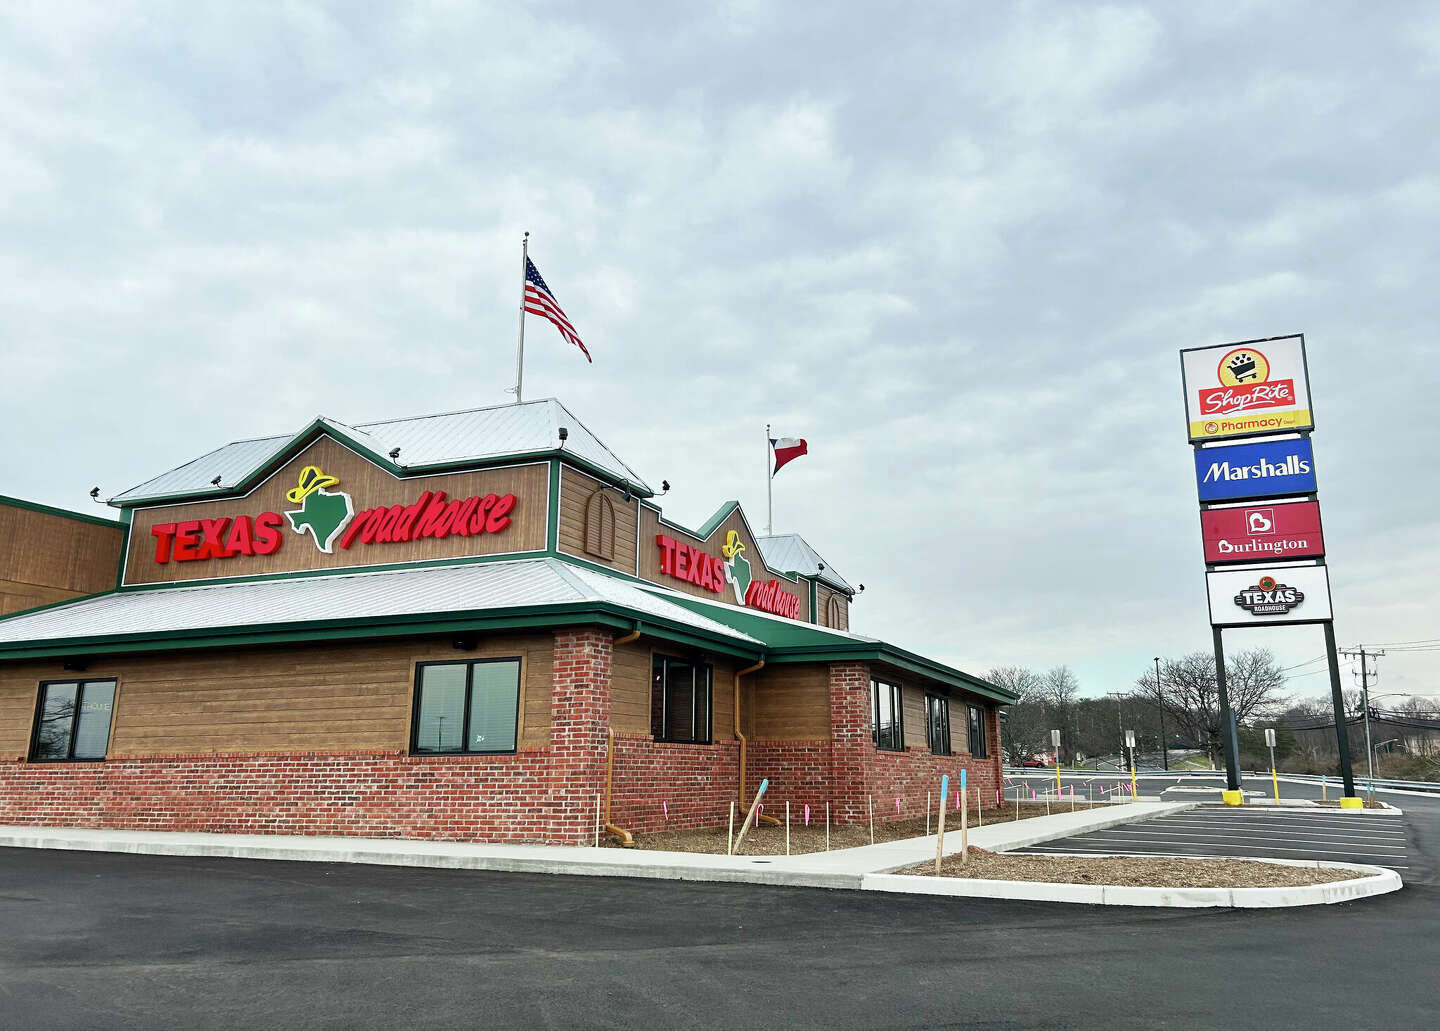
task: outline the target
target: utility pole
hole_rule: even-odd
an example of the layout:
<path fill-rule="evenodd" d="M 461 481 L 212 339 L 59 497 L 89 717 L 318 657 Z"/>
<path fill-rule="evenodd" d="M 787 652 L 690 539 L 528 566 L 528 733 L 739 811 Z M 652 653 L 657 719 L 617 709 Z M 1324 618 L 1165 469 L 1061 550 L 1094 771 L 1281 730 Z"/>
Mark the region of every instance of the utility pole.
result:
<path fill-rule="evenodd" d="M 1342 651 L 1341 654 L 1351 658 L 1358 656 L 1361 662 L 1360 672 L 1362 691 L 1362 706 L 1366 741 L 1367 761 L 1367 771 L 1373 793 L 1374 771 L 1370 724 L 1370 710 L 1368 694 L 1369 673 L 1367 659 L 1377 659 L 1385 654 L 1383 650 L 1366 652 L 1365 646 L 1361 645 L 1355 649 Z"/>

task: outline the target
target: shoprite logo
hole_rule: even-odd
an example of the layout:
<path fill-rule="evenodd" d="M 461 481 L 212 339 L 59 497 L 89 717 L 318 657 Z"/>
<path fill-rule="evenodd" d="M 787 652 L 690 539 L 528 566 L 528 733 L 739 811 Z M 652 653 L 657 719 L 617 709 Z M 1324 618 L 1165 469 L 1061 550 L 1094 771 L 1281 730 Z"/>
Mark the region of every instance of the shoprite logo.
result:
<path fill-rule="evenodd" d="M 1239 592 L 1234 598 L 1234 603 L 1256 616 L 1277 615 L 1285 614 L 1304 602 L 1306 596 L 1297 588 L 1278 582 L 1271 575 L 1262 575 L 1255 584 Z"/>
<path fill-rule="evenodd" d="M 1297 402 L 1293 378 L 1270 380 L 1271 366 L 1265 354 L 1252 346 L 1232 349 L 1222 357 L 1217 367 L 1218 387 L 1206 388 L 1198 392 L 1199 414 L 1210 417 L 1222 417 L 1259 409 L 1294 406 Z M 1219 432 L 1220 424 L 1211 422 L 1205 425 L 1206 434 Z"/>
<path fill-rule="evenodd" d="M 336 539 L 355 516 L 354 502 L 346 492 L 332 492 L 324 489 L 339 484 L 338 478 L 324 473 L 318 466 L 308 465 L 301 470 L 297 486 L 287 492 L 286 497 L 291 503 L 302 505 L 299 510 L 284 513 L 293 531 L 298 534 L 310 533 L 318 549 L 324 554 L 333 554 L 332 547 Z"/>

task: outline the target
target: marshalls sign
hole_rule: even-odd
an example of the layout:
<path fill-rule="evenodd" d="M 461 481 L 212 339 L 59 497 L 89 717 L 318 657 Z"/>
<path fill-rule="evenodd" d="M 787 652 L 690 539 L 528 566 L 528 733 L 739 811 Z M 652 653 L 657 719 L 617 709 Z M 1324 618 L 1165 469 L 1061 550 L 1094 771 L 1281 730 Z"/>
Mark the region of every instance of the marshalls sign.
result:
<path fill-rule="evenodd" d="M 1181 351 L 1190 441 L 1197 442 L 1244 436 L 1307 431 L 1313 428 L 1303 336 L 1294 336 Z"/>

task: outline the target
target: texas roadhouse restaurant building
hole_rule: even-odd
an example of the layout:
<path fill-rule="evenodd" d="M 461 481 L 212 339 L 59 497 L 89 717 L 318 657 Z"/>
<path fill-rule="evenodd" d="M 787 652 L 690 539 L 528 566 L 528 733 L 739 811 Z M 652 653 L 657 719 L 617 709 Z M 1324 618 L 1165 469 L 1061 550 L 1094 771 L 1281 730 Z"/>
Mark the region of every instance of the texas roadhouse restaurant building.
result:
<path fill-rule="evenodd" d="M 919 816 L 942 773 L 968 778 L 990 800 L 1000 782 L 999 708 L 1015 697 L 980 678 L 849 629 L 855 589 L 798 535 L 759 536 L 736 501 L 693 530 L 665 520 L 652 488 L 556 400 L 543 400 L 354 426 L 319 417 L 297 433 L 231 443 L 112 498 L 119 522 L 0 497 L 0 824 L 582 844 L 593 840 L 598 806 L 612 841 L 643 831 L 724 824 L 731 799 L 747 800 L 767 777 L 770 799 L 830 808 L 837 824 L 877 819 Z"/>

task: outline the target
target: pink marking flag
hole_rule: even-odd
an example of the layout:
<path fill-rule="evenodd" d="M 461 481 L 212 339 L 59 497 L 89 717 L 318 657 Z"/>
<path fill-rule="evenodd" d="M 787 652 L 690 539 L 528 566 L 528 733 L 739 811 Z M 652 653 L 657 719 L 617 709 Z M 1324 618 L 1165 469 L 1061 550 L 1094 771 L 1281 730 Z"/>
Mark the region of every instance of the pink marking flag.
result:
<path fill-rule="evenodd" d="M 897 815 L 901 813 L 901 801 L 899 798 L 895 798 L 895 803 Z"/>
<path fill-rule="evenodd" d="M 810 819 L 811 808 L 809 804 L 805 804 L 803 808 L 804 816 L 804 825 L 808 827 Z"/>
<path fill-rule="evenodd" d="M 662 802 L 662 807 L 664 814 L 665 819 L 668 820 L 668 800 Z"/>

